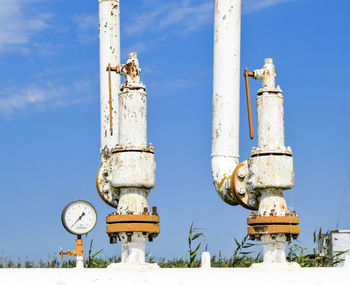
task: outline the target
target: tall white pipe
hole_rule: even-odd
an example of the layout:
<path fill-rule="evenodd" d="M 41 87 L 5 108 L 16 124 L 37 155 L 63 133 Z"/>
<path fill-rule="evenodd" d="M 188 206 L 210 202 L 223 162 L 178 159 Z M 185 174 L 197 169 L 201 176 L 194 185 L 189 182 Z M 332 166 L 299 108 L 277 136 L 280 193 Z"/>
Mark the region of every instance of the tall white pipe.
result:
<path fill-rule="evenodd" d="M 99 16 L 100 38 L 100 95 L 101 117 L 101 150 L 105 149 L 110 150 L 117 145 L 119 140 L 118 137 L 118 96 L 120 85 L 120 75 L 113 72 L 111 74 L 111 109 L 110 106 L 109 81 L 109 76 L 106 69 L 109 64 L 114 67 L 120 64 L 120 0 L 99 0 Z"/>
<path fill-rule="evenodd" d="M 233 205 L 237 205 L 237 203 L 230 193 L 228 182 L 233 172 L 239 161 L 239 114 L 240 92 L 240 53 L 241 31 L 241 0 L 215 0 L 214 25 L 214 56 L 213 79 L 213 109 L 212 132 L 212 152 L 211 156 L 212 172 L 215 187 L 220 197 L 227 203 Z"/>

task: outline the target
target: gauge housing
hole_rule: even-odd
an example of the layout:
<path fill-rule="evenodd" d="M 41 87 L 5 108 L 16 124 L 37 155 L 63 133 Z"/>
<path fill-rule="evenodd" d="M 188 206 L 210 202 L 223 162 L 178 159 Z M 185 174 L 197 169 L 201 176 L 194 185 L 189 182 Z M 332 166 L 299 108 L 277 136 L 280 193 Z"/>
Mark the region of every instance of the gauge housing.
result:
<path fill-rule="evenodd" d="M 83 235 L 89 233 L 95 226 L 97 222 L 97 216 L 95 208 L 88 202 L 83 200 L 78 200 L 70 203 L 63 209 L 61 216 L 61 220 L 64 227 L 68 232 L 74 235 Z"/>

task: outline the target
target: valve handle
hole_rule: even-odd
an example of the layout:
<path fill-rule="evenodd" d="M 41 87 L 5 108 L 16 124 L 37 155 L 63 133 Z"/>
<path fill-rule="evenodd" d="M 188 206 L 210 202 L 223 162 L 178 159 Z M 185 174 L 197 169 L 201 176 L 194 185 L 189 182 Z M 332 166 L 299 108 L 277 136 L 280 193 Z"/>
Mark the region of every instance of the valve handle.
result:
<path fill-rule="evenodd" d="M 70 256 L 70 251 L 64 252 L 63 252 L 62 248 L 60 248 L 59 255 L 61 256 L 61 260 L 63 260 L 63 256 L 65 255 Z"/>
<path fill-rule="evenodd" d="M 250 137 L 252 140 L 254 136 L 252 120 L 251 105 L 250 93 L 249 82 L 249 77 L 253 77 L 254 75 L 254 73 L 252 72 L 248 72 L 248 68 L 245 68 L 245 70 L 243 74 L 245 78 L 246 93 L 247 107 L 248 115 L 249 127 L 249 131 Z"/>
<path fill-rule="evenodd" d="M 109 82 L 109 102 L 110 120 L 110 131 L 111 137 L 113 134 L 113 118 L 112 111 L 113 113 L 112 100 L 112 95 L 111 78 L 111 71 L 116 71 L 116 68 L 111 67 L 111 64 L 109 63 L 106 69 L 107 72 L 108 70 Z"/>

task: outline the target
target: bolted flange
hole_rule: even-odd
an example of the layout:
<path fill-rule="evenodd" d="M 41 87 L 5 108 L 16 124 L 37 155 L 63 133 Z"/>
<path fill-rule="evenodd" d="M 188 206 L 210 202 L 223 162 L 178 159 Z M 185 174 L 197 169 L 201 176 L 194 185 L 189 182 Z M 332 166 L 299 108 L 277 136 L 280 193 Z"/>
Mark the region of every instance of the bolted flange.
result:
<path fill-rule="evenodd" d="M 135 232 L 140 232 L 151 241 L 160 234 L 160 229 L 160 224 L 159 226 L 160 219 L 157 213 L 156 207 L 153 207 L 152 213 L 145 212 L 141 215 L 135 215 L 131 214 L 125 215 L 118 215 L 117 213 L 113 213 L 106 217 L 106 221 L 107 225 L 106 230 L 112 244 L 117 242 L 117 237 L 119 233 L 127 233 L 128 238 L 128 242 L 131 242 L 132 234 Z"/>
<path fill-rule="evenodd" d="M 274 214 L 271 210 L 270 216 L 266 215 L 262 216 L 260 214 L 252 212 L 247 220 L 248 226 L 249 224 L 248 230 L 248 234 L 252 240 L 258 239 L 263 235 L 269 235 L 273 236 L 278 234 L 282 234 L 286 235 L 289 240 L 291 238 L 296 239 L 300 233 L 299 221 L 299 217 L 297 216 L 295 211 L 291 214 L 284 216 L 274 216 Z"/>
<path fill-rule="evenodd" d="M 252 210 L 257 210 L 259 206 L 259 202 L 261 193 L 248 186 L 247 182 L 249 178 L 248 160 L 245 160 L 236 167 L 232 175 L 231 180 L 231 190 L 233 195 L 236 199 L 240 205 L 247 209 Z"/>

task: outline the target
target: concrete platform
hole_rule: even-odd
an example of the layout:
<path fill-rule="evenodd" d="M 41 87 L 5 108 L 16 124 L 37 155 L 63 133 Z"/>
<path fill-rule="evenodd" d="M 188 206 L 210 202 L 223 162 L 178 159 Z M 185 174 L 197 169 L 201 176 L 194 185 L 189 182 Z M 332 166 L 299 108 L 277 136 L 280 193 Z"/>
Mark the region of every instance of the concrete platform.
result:
<path fill-rule="evenodd" d="M 41 285 L 59 285 L 82 284 L 86 285 L 93 284 L 113 285 L 120 284 L 132 285 L 136 284 L 149 285 L 188 285 L 198 284 L 205 285 L 227 284 L 258 285 L 256 284 L 277 285 L 319 285 L 342 284 L 350 284 L 350 267 L 346 266 L 338 268 L 301 268 L 297 269 L 293 268 L 286 269 L 276 268 L 215 268 L 205 269 L 201 268 L 193 269 L 157 269 L 147 270 L 117 269 L 113 268 L 109 269 L 0 269 L 0 285 L 7 285 L 32 284 Z"/>

